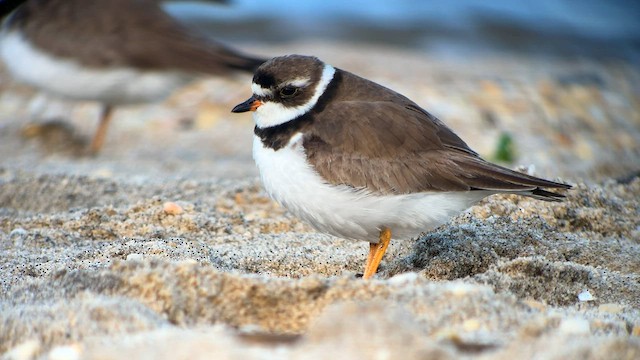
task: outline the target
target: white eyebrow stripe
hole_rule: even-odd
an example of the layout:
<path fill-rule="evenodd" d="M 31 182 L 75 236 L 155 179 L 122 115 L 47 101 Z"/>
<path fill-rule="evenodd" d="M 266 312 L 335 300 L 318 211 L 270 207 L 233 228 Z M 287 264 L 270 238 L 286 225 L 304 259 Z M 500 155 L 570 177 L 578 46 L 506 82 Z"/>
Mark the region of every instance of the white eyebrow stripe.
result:
<path fill-rule="evenodd" d="M 310 83 L 310 79 L 308 78 L 297 78 L 287 83 L 287 85 L 288 85 L 296 87 L 303 87 L 309 84 Z"/>
<path fill-rule="evenodd" d="M 272 91 L 270 89 L 266 89 L 257 84 L 253 83 L 252 83 L 251 87 L 253 94 L 262 97 L 269 97 L 273 95 Z"/>

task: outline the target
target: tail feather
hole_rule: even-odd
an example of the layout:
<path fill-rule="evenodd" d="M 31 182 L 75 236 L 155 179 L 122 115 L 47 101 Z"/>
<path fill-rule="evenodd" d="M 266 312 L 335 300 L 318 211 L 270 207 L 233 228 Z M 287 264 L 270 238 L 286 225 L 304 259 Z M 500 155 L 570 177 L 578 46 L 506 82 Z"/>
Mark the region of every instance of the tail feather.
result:
<path fill-rule="evenodd" d="M 244 55 L 238 55 L 232 60 L 234 61 L 230 61 L 228 65 L 231 69 L 253 73 L 254 73 L 257 68 L 269 59 L 248 56 Z"/>
<path fill-rule="evenodd" d="M 498 165 L 490 163 L 478 157 L 465 156 L 462 160 L 458 160 L 472 176 L 468 177 L 467 182 L 472 190 L 484 190 L 493 191 L 497 193 L 507 193 L 528 196 L 537 199 L 547 201 L 562 201 L 565 197 L 564 195 L 545 190 L 543 188 L 556 189 L 562 189 L 567 190 L 573 187 L 570 185 L 540 178 L 530 175 L 512 170 Z"/>
<path fill-rule="evenodd" d="M 538 200 L 548 201 L 555 202 L 560 202 L 564 200 L 566 196 L 562 194 L 555 193 L 538 188 L 531 191 L 521 193 L 519 194 L 534 198 Z"/>

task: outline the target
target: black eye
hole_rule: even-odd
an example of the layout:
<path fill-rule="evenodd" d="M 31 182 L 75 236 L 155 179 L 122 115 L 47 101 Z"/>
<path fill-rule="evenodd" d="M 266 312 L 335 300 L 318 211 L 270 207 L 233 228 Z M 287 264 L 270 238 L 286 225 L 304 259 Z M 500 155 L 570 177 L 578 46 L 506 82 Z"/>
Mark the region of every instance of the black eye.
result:
<path fill-rule="evenodd" d="M 298 91 L 298 88 L 291 86 L 287 86 L 283 88 L 282 88 L 279 93 L 282 98 L 288 98 L 292 97 L 296 95 Z"/>

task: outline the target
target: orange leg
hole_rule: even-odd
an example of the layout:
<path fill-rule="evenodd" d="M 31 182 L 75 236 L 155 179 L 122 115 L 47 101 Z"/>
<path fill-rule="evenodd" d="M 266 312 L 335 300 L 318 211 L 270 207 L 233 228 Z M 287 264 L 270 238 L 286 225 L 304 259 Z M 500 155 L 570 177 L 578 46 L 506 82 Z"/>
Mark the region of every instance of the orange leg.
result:
<path fill-rule="evenodd" d="M 363 279 L 368 279 L 372 277 L 376 272 L 381 261 L 387 249 L 391 239 L 391 233 L 390 229 L 385 227 L 380 232 L 379 239 L 379 243 L 370 243 L 370 250 L 366 265 L 365 266 L 365 270 L 363 275 Z"/>
<path fill-rule="evenodd" d="M 113 112 L 113 108 L 109 105 L 105 105 L 102 110 L 99 124 L 88 150 L 90 155 L 95 155 L 99 152 L 102 147 L 104 143 L 107 131 L 108 126 L 112 117 Z"/>

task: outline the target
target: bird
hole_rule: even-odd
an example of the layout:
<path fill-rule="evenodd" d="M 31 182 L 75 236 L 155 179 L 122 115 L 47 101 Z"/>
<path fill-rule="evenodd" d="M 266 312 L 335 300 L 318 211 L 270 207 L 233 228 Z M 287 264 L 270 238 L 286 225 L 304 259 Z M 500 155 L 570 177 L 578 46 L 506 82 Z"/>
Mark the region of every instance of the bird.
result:
<path fill-rule="evenodd" d="M 571 185 L 547 180 L 511 170 L 484 160 L 443 122 L 408 98 L 376 83 L 330 65 L 313 56 L 287 55 L 270 59 L 256 70 L 251 85 L 252 97 L 231 109 L 235 113 L 252 111 L 254 120 L 253 155 L 262 182 L 269 195 L 291 212 L 318 230 L 345 239 L 369 241 L 369 253 L 362 278 L 368 279 L 374 276 L 391 240 L 409 240 L 442 224 L 487 196 L 499 193 L 517 194 L 548 201 L 561 201 L 565 195 L 544 189 L 570 189 Z"/>
<path fill-rule="evenodd" d="M 228 76 L 235 72 L 253 73 L 266 59 L 244 54 L 192 32 L 164 11 L 157 0 L 120 0 L 98 1 L 74 0 L 7 0 L 0 8 L 0 15 L 6 18 L 0 31 L 0 57 L 9 73 L 17 80 L 49 93 L 72 100 L 100 102 L 102 106 L 99 124 L 88 150 L 88 154 L 97 154 L 103 146 L 108 126 L 115 106 L 144 103 L 161 100 L 201 75 Z"/>

